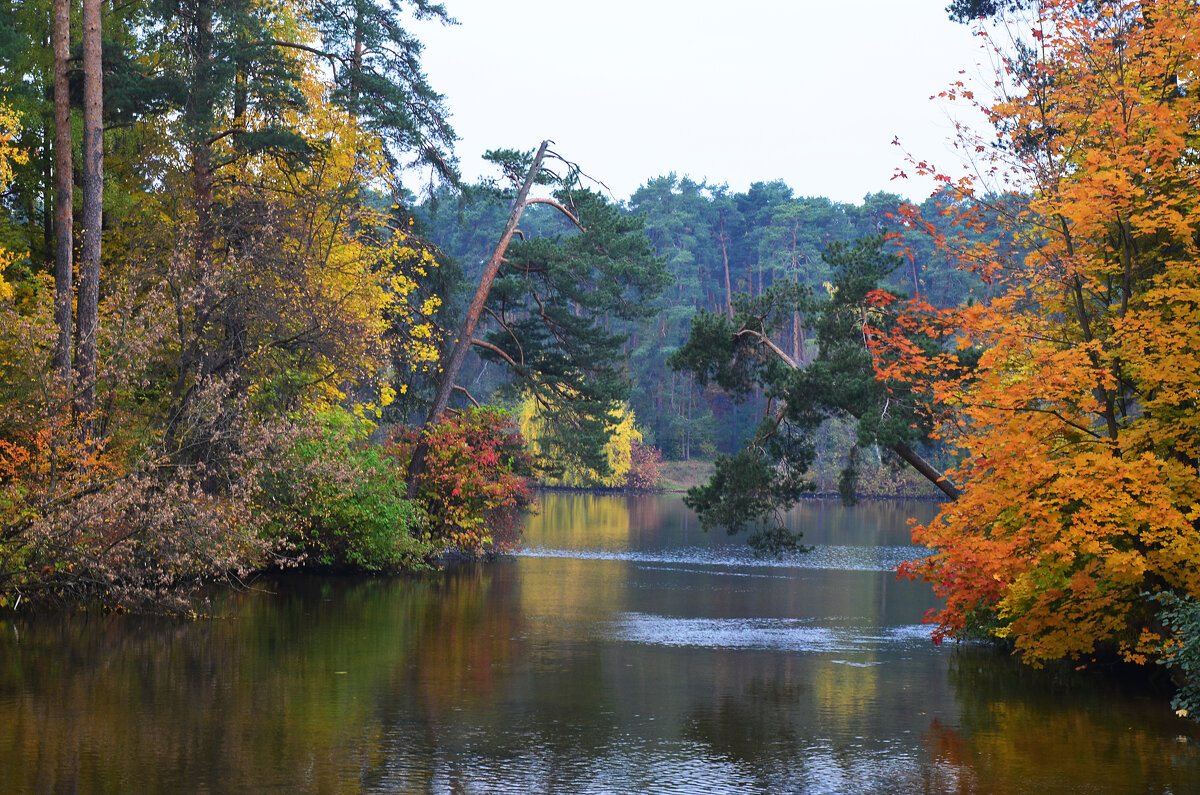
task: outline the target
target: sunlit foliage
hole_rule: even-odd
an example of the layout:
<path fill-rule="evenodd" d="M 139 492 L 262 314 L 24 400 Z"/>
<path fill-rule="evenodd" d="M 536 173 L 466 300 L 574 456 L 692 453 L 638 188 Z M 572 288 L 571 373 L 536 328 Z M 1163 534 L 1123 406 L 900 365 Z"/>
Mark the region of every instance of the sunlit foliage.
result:
<path fill-rule="evenodd" d="M 0 603 L 96 603 L 116 609 L 183 609 L 194 586 L 297 560 L 375 570 L 417 565 L 433 545 L 415 539 L 419 509 L 406 498 L 388 458 L 328 419 L 348 416 L 357 433 L 369 431 L 396 394 L 399 377 L 436 366 L 438 338 L 428 320 L 441 298 L 418 290 L 437 262 L 406 220 L 394 165 L 427 123 L 439 128 L 426 142 L 436 149 L 453 138 L 431 91 L 418 121 L 378 104 L 365 114 L 361 103 L 378 98 L 388 71 L 388 103 L 415 86 L 428 89 L 420 72 L 403 76 L 374 60 L 329 81 L 334 42 L 320 40 L 313 6 L 282 3 L 185 3 L 136 3 L 106 10 L 104 21 L 104 218 L 94 410 L 79 410 L 80 379 L 56 378 L 49 366 L 55 333 L 51 214 L 52 162 L 38 135 L 48 111 L 49 58 L 20 56 L 0 79 L 0 94 L 21 99 L 23 127 L 6 105 L 0 107 L 0 225 L 9 253 L 0 253 Z M 23 13 L 6 22 L 5 47 L 25 41 L 35 54 L 44 36 L 45 14 Z M 433 149 L 420 157 L 449 175 L 453 158 Z M 375 24 L 401 13 L 395 6 L 369 9 Z M 416 49 L 405 65 L 416 70 Z"/>
<path fill-rule="evenodd" d="M 642 435 L 636 426 L 633 411 L 623 404 L 608 414 L 609 421 L 607 426 L 608 440 L 603 449 L 607 471 L 600 471 L 573 460 L 562 461 L 553 442 L 554 436 L 547 429 L 548 420 L 540 402 L 528 394 L 522 402 L 517 416 L 521 434 L 526 440 L 535 458 L 546 472 L 544 481 L 551 486 L 621 488 L 626 485 L 632 467 L 634 446 L 642 441 Z"/>

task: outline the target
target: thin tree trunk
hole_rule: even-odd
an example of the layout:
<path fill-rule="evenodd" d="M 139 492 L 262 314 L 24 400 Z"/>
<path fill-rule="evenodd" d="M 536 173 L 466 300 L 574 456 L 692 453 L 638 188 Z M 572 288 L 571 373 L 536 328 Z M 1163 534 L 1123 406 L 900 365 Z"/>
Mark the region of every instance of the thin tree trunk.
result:
<path fill-rule="evenodd" d="M 102 65 L 101 46 L 101 15 L 100 0 L 83 0 L 83 74 L 84 78 L 83 141 L 83 202 L 81 218 L 82 236 L 78 317 L 79 330 L 78 371 L 78 407 L 82 422 L 82 434 L 89 439 L 93 431 L 97 366 L 98 306 L 101 247 L 103 183 Z"/>
<path fill-rule="evenodd" d="M 176 306 L 180 349 L 176 378 L 172 390 L 174 405 L 165 433 L 167 447 L 174 448 L 177 430 L 191 395 L 207 367 L 201 343 L 214 301 L 213 288 L 206 278 L 211 260 L 213 236 L 212 209 L 213 174 L 212 167 L 212 145 L 210 141 L 212 113 L 210 87 L 212 81 L 213 11 L 211 0 L 197 0 L 193 17 L 195 35 L 187 55 L 191 62 L 192 71 L 188 95 L 183 112 L 192 171 L 191 175 L 195 221 L 192 268 L 196 282 L 203 285 L 200 297 L 191 307 Z M 190 307 L 194 312 L 188 331 L 187 311 Z"/>
<path fill-rule="evenodd" d="M 689 393 L 687 407 L 687 416 L 684 431 L 684 461 L 690 461 L 691 457 L 691 426 L 693 415 L 692 411 L 694 396 L 690 391 Z"/>
<path fill-rule="evenodd" d="M 354 48 L 350 68 L 350 91 L 354 109 L 358 111 L 362 84 L 362 72 L 364 49 L 365 44 L 362 14 L 362 6 L 356 3 L 356 15 L 354 29 Z"/>
<path fill-rule="evenodd" d="M 65 385 L 72 382 L 72 362 L 73 326 L 72 309 L 73 287 L 73 150 L 69 88 L 70 50 L 70 0 L 55 0 L 53 41 L 54 49 L 54 149 L 55 195 L 54 227 L 55 241 L 55 290 L 54 309 L 57 333 L 53 362 L 55 373 Z"/>
<path fill-rule="evenodd" d="M 210 134 L 213 109 L 209 104 L 213 99 L 209 85 L 213 78 L 213 9 L 211 0 L 201 0 L 197 5 L 195 16 L 195 46 L 191 54 L 193 71 L 192 82 L 185 112 L 185 119 L 189 129 L 192 166 L 192 183 L 196 215 L 195 262 L 203 274 L 210 257 L 213 238 L 212 212 L 213 188 L 212 142 L 207 139 Z"/>
<path fill-rule="evenodd" d="M 801 344 L 801 316 L 799 311 L 794 311 L 792 321 L 792 359 L 799 364 L 802 360 L 800 342 Z"/>
<path fill-rule="evenodd" d="M 719 240 L 723 257 L 724 271 L 724 280 L 726 293 L 725 310 L 727 318 L 733 319 L 732 298 L 732 289 L 726 239 L 724 225 L 724 216 L 722 215 L 720 219 L 720 229 Z"/>
<path fill-rule="evenodd" d="M 801 349 L 802 334 L 801 323 L 801 316 L 799 310 L 793 310 L 792 333 L 793 360 L 799 364 L 808 362 L 802 362 Z M 800 281 L 798 262 L 798 231 L 799 219 L 793 219 L 791 260 L 792 268 L 792 277 L 796 282 Z"/>
<path fill-rule="evenodd" d="M 528 195 L 533 185 L 548 147 L 549 141 L 542 141 L 528 173 L 513 203 L 508 221 L 500 239 L 486 267 L 457 339 L 442 374 L 435 397 L 424 426 L 428 430 L 440 420 L 448 406 L 450 397 L 466 357 L 476 326 L 485 306 L 492 284 L 499 271 L 505 253 L 527 203 Z M 410 495 L 423 474 L 428 447 L 424 434 L 415 446 L 406 479 Z"/>

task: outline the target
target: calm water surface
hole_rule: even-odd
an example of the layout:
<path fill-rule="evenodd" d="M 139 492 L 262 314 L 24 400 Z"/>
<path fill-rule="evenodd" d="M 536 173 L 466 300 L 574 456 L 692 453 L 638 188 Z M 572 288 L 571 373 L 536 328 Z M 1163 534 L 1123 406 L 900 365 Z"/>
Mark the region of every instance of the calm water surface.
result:
<path fill-rule="evenodd" d="M 781 561 L 755 561 L 736 538 L 703 533 L 678 498 L 549 494 L 527 529 L 525 552 L 499 563 L 416 579 L 290 579 L 229 597 L 218 620 L 187 623 L 116 616 L 0 618 L 0 791 L 116 792 L 775 792 L 1200 793 L 1200 732 L 1171 714 L 1165 703 L 1095 676 L 1034 673 L 983 647 L 933 646 L 920 618 L 935 603 L 927 587 L 897 580 L 889 569 L 920 552 L 908 545 L 907 517 L 929 518 L 935 507 L 924 503 L 804 504 L 792 516 L 815 551 Z"/>

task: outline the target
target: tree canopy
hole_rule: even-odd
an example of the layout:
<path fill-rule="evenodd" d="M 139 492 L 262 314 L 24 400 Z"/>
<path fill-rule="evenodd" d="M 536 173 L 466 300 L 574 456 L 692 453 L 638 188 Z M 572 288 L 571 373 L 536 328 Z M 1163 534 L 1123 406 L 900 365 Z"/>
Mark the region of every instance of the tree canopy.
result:
<path fill-rule="evenodd" d="M 1169 651 L 1182 637 L 1167 637 L 1157 617 L 1165 598 L 1194 599 L 1200 592 L 1196 390 L 1200 387 L 1196 216 L 1200 186 L 1194 159 L 1196 95 L 1190 88 L 1199 65 L 1193 4 L 1174 0 L 1106 3 L 1089 10 L 1064 0 L 1040 3 L 1027 21 L 1036 46 L 1018 47 L 1006 65 L 1001 96 L 987 108 L 996 130 L 980 139 L 988 170 L 1031 187 L 1029 205 L 1009 219 L 1029 254 L 1011 259 L 986 246 L 960 246 L 962 261 L 1003 289 L 987 303 L 941 311 L 912 306 L 903 325 L 880 346 L 880 375 L 907 381 L 930 401 L 938 435 L 961 455 L 952 475 L 965 493 L 913 536 L 936 551 L 906 570 L 931 582 L 947 602 L 934 616 L 943 635 L 979 633 L 1009 640 L 1030 661 L 1085 657 L 1110 648 L 1137 662 Z M 933 353 L 911 346 L 908 329 L 921 329 L 950 343 Z M 983 200 L 966 181 L 954 184 L 963 199 Z M 963 350 L 981 350 L 976 362 L 964 360 Z"/>

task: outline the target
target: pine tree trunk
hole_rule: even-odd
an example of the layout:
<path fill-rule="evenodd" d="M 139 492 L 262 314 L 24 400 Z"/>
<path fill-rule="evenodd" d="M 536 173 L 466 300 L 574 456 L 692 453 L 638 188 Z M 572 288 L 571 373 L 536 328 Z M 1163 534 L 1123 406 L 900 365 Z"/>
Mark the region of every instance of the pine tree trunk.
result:
<path fill-rule="evenodd" d="M 801 351 L 801 316 L 798 311 L 794 311 L 792 321 L 792 359 L 798 364 L 802 364 Z"/>
<path fill-rule="evenodd" d="M 54 311 L 57 330 L 53 364 L 57 376 L 65 385 L 72 382 L 73 319 L 72 314 L 73 284 L 73 150 L 69 86 L 70 52 L 70 0 L 55 0 L 53 40 L 54 56 L 54 155 L 55 189 L 54 231 L 55 237 L 55 288 Z"/>
<path fill-rule="evenodd" d="M 690 461 L 691 457 L 691 425 L 693 416 L 692 407 L 693 407 L 694 395 L 689 393 L 687 408 L 687 422 L 685 426 L 684 449 L 684 461 Z"/>
<path fill-rule="evenodd" d="M 82 420 L 83 438 L 90 438 L 93 430 L 97 368 L 98 304 L 100 271 L 103 183 L 102 59 L 101 52 L 101 15 L 100 0 L 83 0 L 83 78 L 84 97 L 83 120 L 83 201 L 81 217 L 82 237 L 78 310 L 79 346 L 77 353 L 78 377 L 78 410 Z"/>
<path fill-rule="evenodd" d="M 793 313 L 792 324 L 792 340 L 793 344 L 792 359 L 798 364 L 808 364 L 802 360 L 801 353 L 801 345 L 802 333 L 800 312 L 796 309 Z M 798 232 L 799 220 L 794 218 L 792 233 L 791 266 L 791 276 L 796 282 L 800 282 L 798 247 Z"/>
<path fill-rule="evenodd" d="M 891 448 L 904 460 L 951 499 L 957 500 L 961 495 L 961 491 L 942 473 L 927 462 L 914 450 L 903 442 L 899 442 Z"/>

